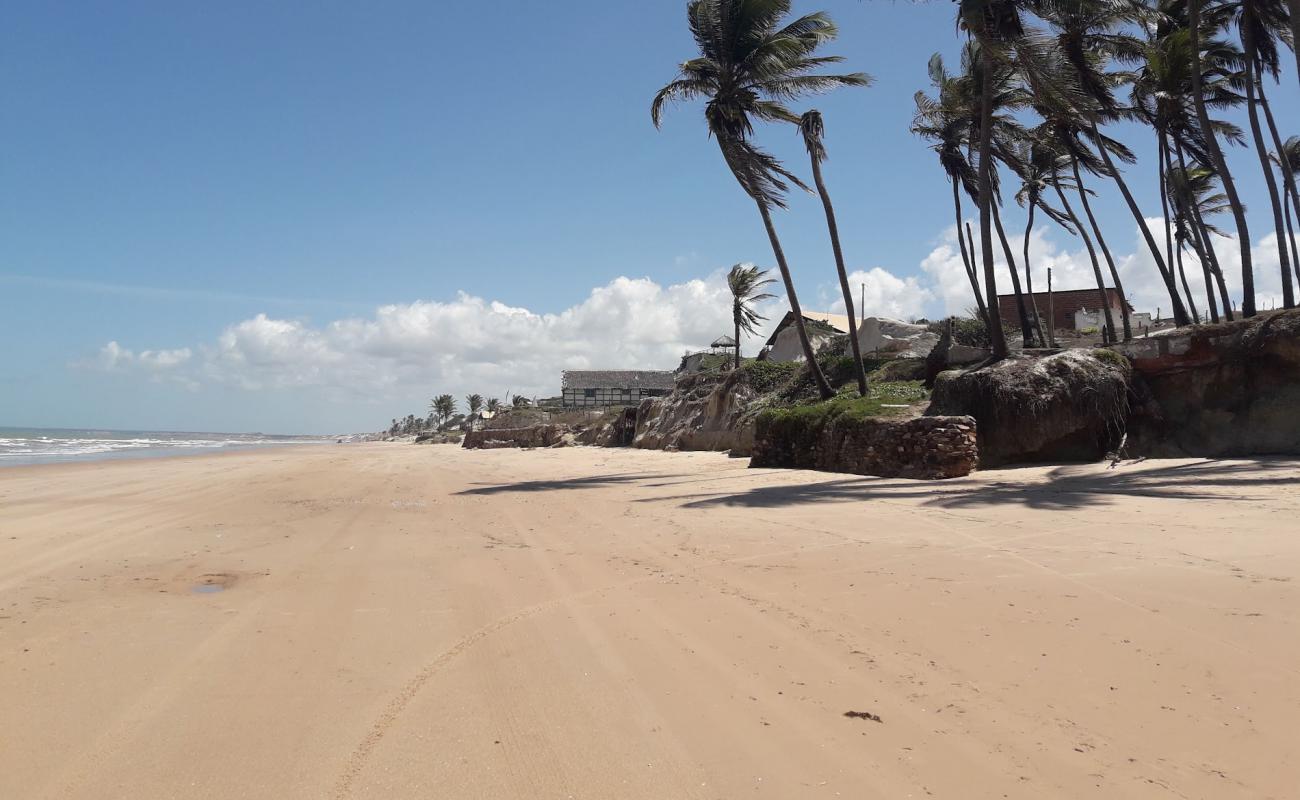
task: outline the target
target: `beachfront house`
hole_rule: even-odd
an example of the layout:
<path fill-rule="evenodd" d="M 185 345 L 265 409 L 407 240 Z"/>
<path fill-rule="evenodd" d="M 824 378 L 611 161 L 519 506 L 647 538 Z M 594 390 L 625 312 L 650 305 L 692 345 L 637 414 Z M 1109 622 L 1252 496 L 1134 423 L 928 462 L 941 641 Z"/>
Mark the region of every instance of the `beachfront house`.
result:
<path fill-rule="evenodd" d="M 1033 306 L 1029 294 L 1023 294 L 1026 309 L 1032 322 L 1035 306 L 1044 323 L 1048 322 L 1050 309 L 1052 327 L 1056 330 L 1080 330 L 1078 312 L 1083 311 L 1100 312 L 1102 296 L 1097 289 L 1080 289 L 1076 290 L 1052 291 L 1050 305 L 1048 292 L 1035 292 L 1032 296 Z M 999 295 L 999 312 L 1004 324 L 1019 326 L 1019 316 L 1015 294 Z M 1110 307 L 1116 324 L 1118 327 L 1124 299 L 1116 289 L 1108 288 L 1105 295 L 1107 303 Z"/>
<path fill-rule="evenodd" d="M 599 370 L 595 371 L 565 371 L 562 375 L 562 402 L 564 407 L 601 407 L 635 405 L 645 398 L 662 396 L 672 392 L 676 375 L 671 371 L 632 370 L 628 371 Z"/>

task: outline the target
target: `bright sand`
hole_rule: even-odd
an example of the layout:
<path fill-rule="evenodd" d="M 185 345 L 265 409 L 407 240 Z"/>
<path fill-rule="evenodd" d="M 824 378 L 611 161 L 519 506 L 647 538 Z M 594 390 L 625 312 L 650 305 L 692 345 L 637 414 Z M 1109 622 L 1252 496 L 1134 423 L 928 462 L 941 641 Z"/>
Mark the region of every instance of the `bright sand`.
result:
<path fill-rule="evenodd" d="M 1295 798 L 1300 791 L 1300 473 L 1298 463 L 1171 461 L 990 472 L 937 484 L 754 469 L 720 455 L 577 449 L 520 452 L 373 444 L 0 470 L 0 798 L 624 798 L 634 800 L 689 798 Z"/>

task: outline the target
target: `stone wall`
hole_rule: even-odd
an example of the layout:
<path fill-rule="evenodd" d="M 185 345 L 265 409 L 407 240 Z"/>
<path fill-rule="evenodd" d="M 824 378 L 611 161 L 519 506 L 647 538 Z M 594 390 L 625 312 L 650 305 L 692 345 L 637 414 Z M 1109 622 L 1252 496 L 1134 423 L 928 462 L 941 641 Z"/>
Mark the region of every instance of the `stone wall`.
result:
<path fill-rule="evenodd" d="M 939 479 L 966 476 L 978 466 L 978 452 L 975 420 L 968 416 L 926 417 L 903 420 L 880 418 L 855 418 L 842 415 L 825 422 L 802 420 L 775 422 L 771 417 L 759 416 L 750 467 L 796 468 L 888 477 Z"/>

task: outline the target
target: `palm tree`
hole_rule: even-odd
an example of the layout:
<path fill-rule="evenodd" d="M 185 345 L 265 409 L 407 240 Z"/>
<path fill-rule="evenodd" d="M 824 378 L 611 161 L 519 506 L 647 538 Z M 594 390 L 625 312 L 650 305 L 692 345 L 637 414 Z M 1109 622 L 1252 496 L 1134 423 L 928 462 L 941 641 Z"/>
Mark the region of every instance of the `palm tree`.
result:
<path fill-rule="evenodd" d="M 816 49 L 837 37 L 837 28 L 825 13 L 817 12 L 781 25 L 790 10 L 790 0 L 690 0 L 687 6 L 688 23 L 700 55 L 680 65 L 678 77 L 658 91 L 651 105 L 651 119 L 658 128 L 666 103 L 704 98 L 706 124 L 733 176 L 758 208 L 783 282 L 809 370 L 823 397 L 830 398 L 834 393 L 817 362 L 807 331 L 787 261 L 771 217 L 771 209 L 785 207 L 784 197 L 790 183 L 807 188 L 774 157 L 752 144 L 753 120 L 798 124 L 799 119 L 783 102 L 836 87 L 865 85 L 867 76 L 858 73 L 843 75 L 813 74 L 816 69 L 843 60 L 838 56 L 815 56 Z"/>
<path fill-rule="evenodd" d="M 952 76 L 946 71 L 941 55 L 936 52 L 929 61 L 928 71 L 932 84 L 937 90 L 935 99 L 918 90 L 914 97 L 916 108 L 911 127 L 912 133 L 934 142 L 931 147 L 939 157 L 940 162 L 951 183 L 956 232 L 961 258 L 977 304 L 979 316 L 988 324 L 989 314 L 974 263 L 973 236 L 968 249 L 967 238 L 963 237 L 963 216 L 960 195 L 963 188 L 972 196 L 977 196 L 977 178 L 962 150 L 968 143 L 972 112 L 963 94 L 963 82 L 969 83 L 968 76 Z M 969 58 L 970 47 L 963 50 L 964 59 Z"/>
<path fill-rule="evenodd" d="M 1044 79 L 1045 52 L 1040 37 L 1028 35 L 1022 17 L 1025 0 L 958 0 L 958 24 L 975 42 L 972 74 L 978 78 L 978 109 L 973 140 L 977 142 L 977 177 L 981 254 L 989 314 L 989 328 L 992 361 L 1003 359 L 1009 352 L 999 313 L 992 240 L 996 183 L 995 97 L 999 89 L 999 79 L 1010 67 L 1029 84 L 1035 94 L 1058 96 L 1069 91 L 1069 86 Z M 1026 327 L 1022 303 L 1022 327 Z"/>
<path fill-rule="evenodd" d="M 800 117 L 800 130 L 811 161 L 811 167 L 815 185 L 823 205 L 845 306 L 848 320 L 848 331 L 860 395 L 866 397 L 868 390 L 866 374 L 860 351 L 854 304 L 839 237 L 838 227 L 831 199 L 824 183 L 821 165 L 828 155 L 821 139 L 824 133 L 824 124 L 820 112 L 812 109 Z"/>
<path fill-rule="evenodd" d="M 737 264 L 731 268 L 727 278 L 728 286 L 733 298 L 733 320 L 735 332 L 735 344 L 734 367 L 739 370 L 741 363 L 741 333 L 756 334 L 759 323 L 768 319 L 755 311 L 754 306 L 765 300 L 772 299 L 776 296 L 763 291 L 764 287 L 776 281 L 766 277 L 769 271 L 760 271 L 755 265 Z"/>
<path fill-rule="evenodd" d="M 1297 275 L 1297 280 L 1300 281 L 1300 257 L 1297 253 L 1297 244 L 1295 232 L 1292 226 L 1292 215 L 1300 220 L 1300 197 L 1296 194 L 1297 177 L 1300 173 L 1300 137 L 1292 136 L 1282 143 L 1274 155 L 1274 159 L 1291 189 L 1284 198 L 1284 206 L 1288 236 L 1292 257 L 1292 263 Z"/>
<path fill-rule="evenodd" d="M 431 403 L 431 412 L 440 425 L 445 422 L 456 413 L 456 402 L 453 396 L 449 394 L 443 394 L 434 398 Z"/>
<path fill-rule="evenodd" d="M 1105 71 L 1111 63 L 1136 63 L 1145 56 L 1145 45 L 1127 31 L 1132 24 L 1150 25 L 1154 18 L 1151 10 L 1140 3 L 1122 0 L 1069 0 L 1069 2 L 1044 2 L 1039 12 L 1055 31 L 1058 51 L 1064 62 L 1064 75 L 1079 91 L 1064 103 L 1050 102 L 1050 95 L 1040 93 L 1040 102 L 1051 107 L 1053 116 L 1063 123 L 1068 119 L 1065 147 L 1088 166 L 1087 161 L 1071 142 L 1074 129 L 1088 136 L 1101 159 L 1096 171 L 1114 180 L 1150 251 L 1170 297 L 1176 324 L 1183 325 L 1190 321 L 1179 295 L 1171 265 L 1167 263 L 1144 216 L 1115 161 L 1134 163 L 1135 158 L 1125 146 L 1100 132 L 1100 124 L 1127 116 L 1114 94 L 1114 89 L 1123 77 Z M 1081 201 L 1087 206 L 1087 195 L 1081 194 Z M 1106 247 L 1108 264 L 1114 264 Z M 1112 268 L 1112 276 L 1117 278 L 1118 272 Z M 1075 182 L 1083 183 L 1081 174 Z"/>
<path fill-rule="evenodd" d="M 1192 62 L 1192 97 L 1210 166 L 1218 175 L 1231 208 L 1236 226 L 1242 262 L 1242 316 L 1247 318 L 1256 315 L 1253 267 L 1250 238 L 1244 207 L 1241 202 L 1209 117 L 1205 99 L 1201 44 L 1202 38 L 1201 23 L 1202 0 L 1188 0 L 1188 29 L 1191 40 Z"/>
<path fill-rule="evenodd" d="M 1259 106 L 1263 99 L 1262 73 L 1267 72 L 1275 76 L 1279 73 L 1278 40 L 1285 36 L 1286 9 L 1281 0 L 1240 0 L 1234 3 L 1237 13 L 1237 21 L 1244 50 L 1245 88 L 1248 115 L 1255 151 L 1262 169 L 1272 208 L 1275 232 L 1277 236 L 1284 308 L 1295 307 L 1295 298 L 1291 279 L 1290 256 L 1284 244 L 1286 233 L 1283 217 L 1283 209 L 1259 118 Z M 1275 147 L 1281 147 L 1275 136 Z"/>
<path fill-rule="evenodd" d="M 1202 208 L 1211 203 L 1222 206 L 1227 200 L 1220 193 L 1210 197 L 1208 193 L 1215 190 L 1213 183 L 1214 175 L 1212 171 L 1200 166 L 1191 169 L 1181 166 L 1172 168 L 1168 172 L 1167 189 L 1174 211 L 1174 222 L 1181 269 L 1181 252 L 1185 245 L 1190 245 L 1202 266 L 1207 296 L 1207 308 L 1212 322 L 1219 322 L 1219 313 L 1215 297 L 1208 253 L 1212 252 L 1202 237 L 1198 214 Z"/>
<path fill-rule="evenodd" d="M 1021 187 L 1015 196 L 1016 203 L 1027 208 L 1027 222 L 1024 234 L 1023 249 L 1027 292 L 1031 300 L 1038 338 L 1043 346 L 1049 346 L 1049 340 L 1044 333 L 1041 317 L 1034 298 L 1030 257 L 1030 242 L 1036 210 L 1042 210 L 1044 214 L 1070 232 L 1074 232 L 1071 222 L 1063 212 L 1057 210 L 1045 201 L 1043 195 L 1060 181 L 1067 158 L 1040 136 L 1036 135 L 1019 144 L 1016 159 L 1017 170 L 1021 179 Z M 1049 320 L 1049 325 L 1054 325 L 1054 320 Z"/>
<path fill-rule="evenodd" d="M 502 403 L 500 399 L 495 397 L 487 399 L 485 409 L 488 413 L 495 414 L 499 413 L 502 409 Z"/>
<path fill-rule="evenodd" d="M 470 414 L 476 414 L 483 408 L 484 400 L 481 394 L 474 393 L 476 394 L 471 394 L 466 397 L 466 403 Z"/>

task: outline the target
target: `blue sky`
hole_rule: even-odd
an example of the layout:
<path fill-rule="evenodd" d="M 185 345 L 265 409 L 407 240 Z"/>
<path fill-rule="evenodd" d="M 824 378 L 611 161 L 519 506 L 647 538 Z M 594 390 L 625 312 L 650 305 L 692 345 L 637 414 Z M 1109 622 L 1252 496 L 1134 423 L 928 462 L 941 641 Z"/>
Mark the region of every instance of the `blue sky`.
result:
<path fill-rule="evenodd" d="M 659 132 L 649 123 L 648 100 L 692 51 L 681 2 L 621 3 L 569 0 L 561 4 L 321 3 L 303 4 L 147 2 L 7 4 L 0 14 L 0 187 L 0 334 L 10 345 L 0 357 L 0 424 L 323 432 L 378 428 L 391 416 L 419 411 L 436 391 L 553 392 L 563 366 L 656 366 L 717 326 L 712 290 L 691 294 L 669 322 L 627 305 L 665 296 L 738 261 L 771 262 L 761 225 L 704 134 L 699 107 L 677 107 Z M 943 313 L 945 293 L 939 273 L 925 270 L 951 220 L 946 184 L 929 151 L 906 130 L 930 52 L 957 52 L 952 3 L 825 2 L 795 4 L 796 11 L 827 9 L 843 29 L 834 51 L 876 77 L 876 85 L 812 100 L 827 115 L 828 171 L 851 268 L 882 270 L 922 292 L 917 313 Z M 830 305 L 834 280 L 819 204 L 802 195 L 777 220 L 808 307 Z M 516 335 L 556 340 L 521 368 L 479 326 L 495 312 L 466 298 L 527 310 L 540 321 Z M 1267 232 L 1264 189 L 1252 155 L 1232 154 L 1258 239 Z M 1133 222 L 1113 191 L 1102 186 L 1097 208 L 1119 251 L 1135 251 Z M 376 334 L 379 307 L 390 305 L 416 319 L 447 318 L 410 341 Z M 1300 131 L 1296 84 L 1289 74 L 1272 95 L 1283 130 Z M 806 159 L 792 129 L 768 129 L 760 140 L 803 172 Z M 1148 215 L 1160 214 L 1148 158 L 1130 178 Z M 1056 232 L 1043 240 L 1044 253 L 1068 260 L 1075 245 Z M 1115 134 L 1145 155 L 1142 129 L 1117 128 Z M 293 361 L 297 350 L 320 350 L 314 362 Z M 392 329 L 410 330 L 411 319 L 393 313 Z M 338 337 L 365 344 L 335 354 Z M 111 341 L 131 357 L 105 359 Z M 610 342 L 614 332 L 655 342 Z M 1009 211 L 1009 228 L 1023 225 L 1018 209 Z"/>

